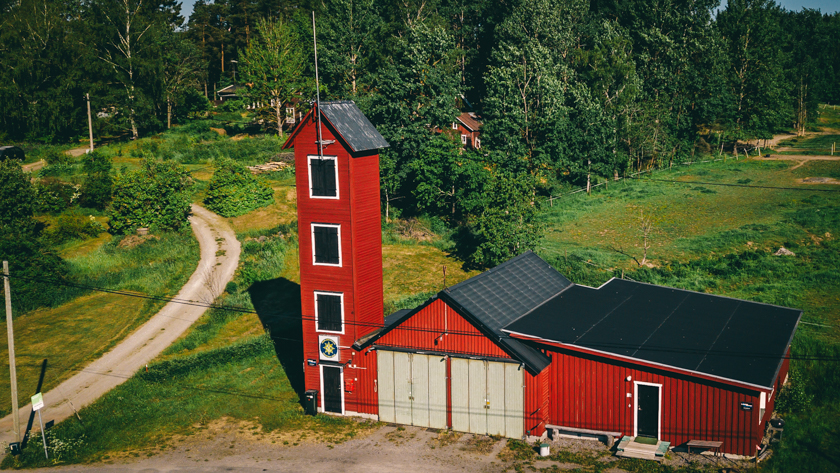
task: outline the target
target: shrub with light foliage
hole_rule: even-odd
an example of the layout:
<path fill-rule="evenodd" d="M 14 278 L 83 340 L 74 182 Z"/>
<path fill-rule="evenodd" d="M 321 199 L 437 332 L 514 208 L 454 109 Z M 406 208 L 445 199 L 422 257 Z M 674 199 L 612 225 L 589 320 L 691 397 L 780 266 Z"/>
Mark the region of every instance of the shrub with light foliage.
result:
<path fill-rule="evenodd" d="M 272 188 L 266 183 L 256 177 L 242 165 L 232 160 L 221 160 L 210 182 L 204 204 L 211 210 L 225 217 L 232 217 L 242 215 L 258 208 L 272 204 L 274 201 Z"/>

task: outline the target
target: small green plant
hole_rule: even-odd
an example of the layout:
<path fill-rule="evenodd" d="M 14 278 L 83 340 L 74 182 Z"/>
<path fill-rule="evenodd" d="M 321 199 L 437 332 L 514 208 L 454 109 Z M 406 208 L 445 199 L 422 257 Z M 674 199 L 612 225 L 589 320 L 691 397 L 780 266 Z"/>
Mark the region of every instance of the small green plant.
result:
<path fill-rule="evenodd" d="M 225 217 L 232 217 L 242 215 L 258 208 L 272 204 L 274 201 L 272 188 L 249 172 L 243 165 L 227 159 L 220 162 L 210 182 L 204 202 L 207 208 Z"/>
<path fill-rule="evenodd" d="M 60 181 L 56 179 L 47 177 L 38 179 L 34 185 L 36 209 L 39 213 L 54 214 L 58 214 L 77 204 L 81 195 L 81 186 Z"/>
<path fill-rule="evenodd" d="M 809 395 L 806 391 L 806 385 L 805 380 L 800 371 L 793 368 L 790 372 L 788 383 L 782 387 L 776 402 L 776 409 L 781 412 L 788 413 L 797 413 L 802 412 L 809 408 L 813 399 L 813 395 Z"/>
<path fill-rule="evenodd" d="M 97 151 L 86 154 L 83 158 L 83 169 L 86 175 L 81 187 L 81 206 L 103 210 L 107 206 L 111 199 L 113 185 L 113 181 L 110 174 L 112 167 L 112 161 L 110 156 Z"/>

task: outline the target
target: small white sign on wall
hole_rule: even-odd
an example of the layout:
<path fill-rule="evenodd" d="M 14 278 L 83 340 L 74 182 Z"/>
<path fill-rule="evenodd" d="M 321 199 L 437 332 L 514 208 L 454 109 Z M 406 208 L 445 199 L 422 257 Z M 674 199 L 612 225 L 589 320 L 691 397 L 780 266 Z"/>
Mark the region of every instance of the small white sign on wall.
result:
<path fill-rule="evenodd" d="M 319 352 L 320 360 L 339 362 L 340 361 L 339 350 L 339 336 L 319 335 Z"/>

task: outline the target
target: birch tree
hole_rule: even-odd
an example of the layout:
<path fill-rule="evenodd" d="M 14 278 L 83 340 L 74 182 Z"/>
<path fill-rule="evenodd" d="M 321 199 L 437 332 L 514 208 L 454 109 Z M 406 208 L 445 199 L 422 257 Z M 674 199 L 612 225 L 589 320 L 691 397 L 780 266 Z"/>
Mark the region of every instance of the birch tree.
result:
<path fill-rule="evenodd" d="M 260 20 L 257 26 L 257 36 L 251 40 L 250 45 L 242 54 L 239 62 L 242 78 L 249 88 L 249 95 L 253 101 L 267 104 L 271 112 L 265 117 L 276 125 L 278 136 L 282 136 L 285 113 L 285 106 L 303 89 L 304 57 L 303 51 L 298 43 L 293 29 L 289 23 L 279 20 Z"/>

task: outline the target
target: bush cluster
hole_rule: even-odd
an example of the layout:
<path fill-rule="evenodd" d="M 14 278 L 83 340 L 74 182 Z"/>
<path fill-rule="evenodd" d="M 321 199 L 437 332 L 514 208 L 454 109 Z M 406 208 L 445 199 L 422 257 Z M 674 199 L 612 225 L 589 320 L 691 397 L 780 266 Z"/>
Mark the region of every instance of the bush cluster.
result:
<path fill-rule="evenodd" d="M 52 178 L 40 178 L 34 185 L 35 199 L 34 197 L 35 208 L 38 213 L 58 214 L 68 209 L 76 203 L 81 195 L 81 186 L 65 182 Z"/>
<path fill-rule="evenodd" d="M 140 227 L 149 227 L 154 231 L 181 230 L 187 225 L 190 212 L 191 190 L 193 181 L 188 171 L 182 166 L 172 162 L 145 160 L 142 169 L 121 174 L 116 176 L 113 183 L 113 193 L 110 211 L 110 231 L 115 234 L 123 234 L 131 232 Z"/>
<path fill-rule="evenodd" d="M 94 216 L 86 216 L 79 214 L 67 213 L 59 216 L 53 224 L 43 231 L 42 236 L 46 242 L 53 245 L 75 239 L 82 239 L 95 237 L 105 230 L 104 226 L 95 220 Z"/>
<path fill-rule="evenodd" d="M 274 203 L 273 191 L 270 186 L 253 175 L 242 165 L 231 160 L 221 160 L 210 182 L 204 202 L 207 208 L 225 217 L 232 217 L 244 214 L 261 207 Z"/>

